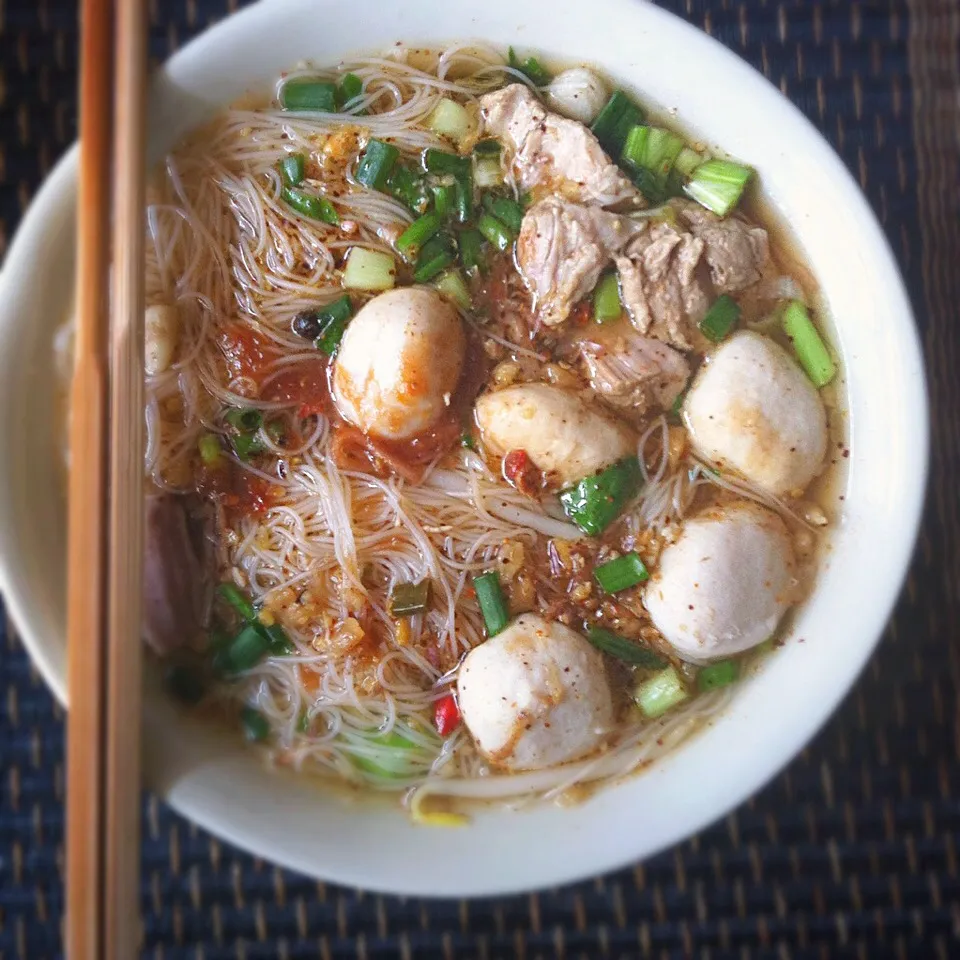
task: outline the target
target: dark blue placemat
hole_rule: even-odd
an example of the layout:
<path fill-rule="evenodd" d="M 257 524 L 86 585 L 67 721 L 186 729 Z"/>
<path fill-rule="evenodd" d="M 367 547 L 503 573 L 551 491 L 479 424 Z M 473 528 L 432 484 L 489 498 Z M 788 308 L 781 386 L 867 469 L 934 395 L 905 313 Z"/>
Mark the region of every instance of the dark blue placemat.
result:
<path fill-rule="evenodd" d="M 705 958 L 943 958 L 960 956 L 960 876 L 960 768 L 957 749 L 958 505 L 960 385 L 954 372 L 960 359 L 957 121 L 958 6 L 955 0 L 831 3 L 716 0 L 669 0 L 663 4 L 711 33 L 769 76 L 830 139 L 863 185 L 903 266 L 927 347 L 934 415 L 934 474 L 930 508 L 908 585 L 876 658 L 827 730 L 758 798 L 706 832 L 637 868 L 540 895 L 476 901 L 420 901 L 368 895 L 310 881 L 255 860 L 215 841 L 149 797 L 145 803 L 143 858 L 144 956 L 169 959 L 292 958 L 700 957 Z M 64 720 L 9 629 L 0 647 L 0 958 L 43 960 L 61 955 Z M 34 189 L 75 134 L 76 6 L 47 0 L 0 1 L 0 248 L 5 245 Z M 153 0 L 151 50 L 158 59 L 236 6 L 222 0 Z"/>

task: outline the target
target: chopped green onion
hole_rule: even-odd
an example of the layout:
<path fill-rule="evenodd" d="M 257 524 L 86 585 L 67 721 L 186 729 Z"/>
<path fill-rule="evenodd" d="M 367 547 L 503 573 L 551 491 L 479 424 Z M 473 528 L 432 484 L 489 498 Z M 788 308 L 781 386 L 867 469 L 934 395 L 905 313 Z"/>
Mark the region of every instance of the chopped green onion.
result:
<path fill-rule="evenodd" d="M 690 177 L 705 159 L 700 154 L 688 147 L 684 146 L 678 155 L 674 164 L 674 170 L 684 177 Z"/>
<path fill-rule="evenodd" d="M 597 566 L 594 571 L 595 577 L 602 588 L 608 593 L 615 593 L 636 585 L 649 579 L 649 572 L 639 555 L 635 552 L 631 552 Z"/>
<path fill-rule="evenodd" d="M 164 685 L 168 692 L 179 701 L 188 705 L 194 705 L 202 699 L 206 689 L 206 684 L 203 677 L 197 670 L 183 664 L 174 664 L 164 674 Z"/>
<path fill-rule="evenodd" d="M 476 161 L 474 171 L 475 182 L 480 189 L 487 189 L 500 186 L 503 182 L 503 172 L 499 156 L 479 156 Z"/>
<path fill-rule="evenodd" d="M 448 218 L 452 213 L 456 200 L 456 187 L 452 184 L 444 184 L 431 187 L 431 190 L 433 194 L 435 211 L 438 216 L 444 219 Z"/>
<path fill-rule="evenodd" d="M 733 684 L 740 676 L 740 663 L 735 660 L 724 660 L 706 666 L 700 670 L 697 676 L 697 683 L 700 690 L 705 692 Z"/>
<path fill-rule="evenodd" d="M 495 197 L 488 194 L 483 197 L 483 207 L 512 231 L 514 235 L 518 234 L 521 228 L 524 214 L 523 208 L 514 200 L 504 197 Z"/>
<path fill-rule="evenodd" d="M 279 163 L 279 168 L 284 184 L 290 187 L 296 187 L 303 181 L 305 174 L 305 168 L 306 158 L 303 154 L 297 153 L 286 155 Z"/>
<path fill-rule="evenodd" d="M 741 313 L 739 305 L 728 295 L 724 294 L 720 296 L 710 308 L 698 325 L 700 330 L 707 338 L 716 343 L 720 342 L 727 337 L 739 320 Z"/>
<path fill-rule="evenodd" d="M 483 237 L 475 228 L 462 231 L 459 235 L 459 245 L 461 262 L 468 274 L 473 274 L 476 270 L 481 270 L 484 264 L 483 249 Z"/>
<path fill-rule="evenodd" d="M 353 310 L 352 302 L 349 295 L 343 295 L 320 308 L 315 311 L 315 316 L 322 324 L 337 320 L 346 321 L 352 316 Z"/>
<path fill-rule="evenodd" d="M 814 325 L 804 304 L 795 300 L 789 303 L 783 314 L 782 326 L 802 367 L 813 384 L 818 388 L 825 386 L 833 379 L 836 373 L 836 367 L 823 340 Z"/>
<path fill-rule="evenodd" d="M 351 73 L 347 73 L 341 78 L 339 86 L 339 98 L 342 107 L 359 96 L 363 93 L 363 82 L 361 78 L 355 74 Z"/>
<path fill-rule="evenodd" d="M 268 627 L 260 625 L 261 631 L 266 634 L 269 641 L 269 650 L 270 656 L 287 656 L 296 652 L 296 646 L 290 639 L 283 628 L 280 624 L 273 624 Z"/>
<path fill-rule="evenodd" d="M 383 778 L 406 778 L 418 772 L 418 756 L 421 752 L 417 745 L 395 730 L 387 734 L 376 734 L 360 739 L 360 744 L 367 749 L 362 752 L 352 752 L 351 761 L 361 770 L 371 775 Z"/>
<path fill-rule="evenodd" d="M 257 623 L 248 623 L 215 658 L 216 665 L 224 674 L 234 674 L 250 669 L 260 661 L 270 648 L 270 639 Z"/>
<path fill-rule="evenodd" d="M 491 156 L 499 158 L 502 151 L 502 146 L 499 140 L 492 138 L 480 139 L 474 146 L 473 151 L 477 156 Z"/>
<path fill-rule="evenodd" d="M 430 193 L 423 177 L 417 174 L 406 165 L 398 164 L 390 175 L 385 185 L 385 190 L 417 214 L 426 212 L 430 202 Z"/>
<path fill-rule="evenodd" d="M 336 112 L 338 108 L 338 93 L 336 85 L 331 82 L 307 78 L 298 78 L 289 81 L 283 85 L 280 94 L 281 105 L 284 109 L 301 111 Z"/>
<path fill-rule="evenodd" d="M 466 223 L 471 219 L 473 212 L 473 181 L 472 171 L 455 179 L 454 187 L 455 193 L 455 209 L 459 223 Z"/>
<path fill-rule="evenodd" d="M 386 187 L 400 154 L 398 148 L 381 140 L 371 139 L 368 143 L 358 163 L 354 176 L 358 183 L 369 188 L 382 191 Z"/>
<path fill-rule="evenodd" d="M 431 280 L 453 263 L 456 258 L 456 251 L 452 238 L 446 234 L 438 234 L 426 242 L 420 251 L 413 277 L 415 283 L 425 283 Z"/>
<path fill-rule="evenodd" d="M 724 217 L 737 205 L 752 173 L 750 168 L 733 162 L 721 160 L 708 160 L 699 166 L 683 189 L 687 195 L 718 216 Z"/>
<path fill-rule="evenodd" d="M 670 412 L 672 416 L 679 418 L 681 414 L 684 401 L 686 396 L 685 392 L 680 392 L 675 398 L 670 408 Z"/>
<path fill-rule="evenodd" d="M 621 154 L 621 159 L 633 169 L 646 168 L 647 142 L 649 138 L 651 127 L 644 125 L 638 125 L 631 128 L 628 133 Z"/>
<path fill-rule="evenodd" d="M 234 610 L 243 620 L 250 621 L 255 620 L 257 615 L 256 610 L 252 602 L 234 583 L 224 582 L 218 585 L 217 592 Z"/>
<path fill-rule="evenodd" d="M 588 535 L 597 536 L 614 520 L 639 491 L 642 485 L 642 475 L 637 457 L 630 456 L 616 463 L 597 474 L 583 479 L 573 486 L 561 491 L 559 498 L 568 518 Z"/>
<path fill-rule="evenodd" d="M 635 642 L 626 639 L 604 628 L 591 625 L 587 629 L 587 637 L 591 644 L 601 651 L 622 661 L 637 665 L 646 669 L 662 669 L 667 662 L 651 650 Z"/>
<path fill-rule="evenodd" d="M 661 672 L 642 682 L 636 688 L 634 694 L 635 701 L 645 716 L 651 719 L 657 718 L 675 706 L 688 699 L 689 695 L 677 671 L 672 665 Z"/>
<path fill-rule="evenodd" d="M 470 291 L 460 270 L 454 267 L 446 270 L 434 283 L 435 288 L 442 294 L 466 311 L 472 307 L 472 299 Z"/>
<path fill-rule="evenodd" d="M 321 335 L 314 342 L 314 346 L 329 356 L 333 356 L 336 352 L 345 333 L 346 325 L 346 321 L 339 318 L 334 318 L 327 323 Z"/>
<path fill-rule="evenodd" d="M 478 448 L 475 438 L 469 432 L 465 432 L 461 437 L 460 442 L 461 446 L 472 451 L 476 452 Z"/>
<path fill-rule="evenodd" d="M 489 214 L 483 214 L 477 224 L 478 231 L 494 246 L 500 251 L 504 251 L 510 247 L 513 242 L 513 237 L 507 227 L 501 221 Z"/>
<path fill-rule="evenodd" d="M 451 99 L 443 97 L 426 120 L 426 126 L 435 133 L 448 138 L 459 144 L 463 140 L 469 135 L 471 128 L 470 115 L 462 105 Z"/>
<path fill-rule="evenodd" d="M 218 435 L 213 433 L 204 433 L 199 439 L 198 444 L 198 448 L 201 459 L 204 464 L 211 467 L 218 465 L 222 458 L 222 449 L 220 439 Z"/>
<path fill-rule="evenodd" d="M 429 148 L 424 151 L 423 158 L 423 165 L 426 172 L 449 174 L 456 176 L 469 175 L 471 167 L 470 157 L 464 157 L 434 148 Z"/>
<path fill-rule="evenodd" d="M 473 578 L 473 583 L 477 599 L 485 624 L 488 637 L 493 637 L 502 631 L 507 625 L 510 619 L 506 602 L 501 588 L 499 574 L 495 570 Z"/>
<path fill-rule="evenodd" d="M 231 408 L 224 416 L 225 421 L 231 426 L 244 433 L 253 433 L 260 429 L 263 422 L 263 416 L 261 411 L 251 408 Z"/>
<path fill-rule="evenodd" d="M 635 171 L 633 178 L 634 183 L 650 203 L 656 205 L 664 203 L 670 196 L 670 185 L 668 181 L 661 178 L 651 171 L 641 167 Z"/>
<path fill-rule="evenodd" d="M 415 260 L 419 250 L 427 240 L 438 232 L 442 223 L 440 213 L 427 213 L 416 220 L 405 229 L 396 242 L 396 248 L 406 260 L 411 261 Z"/>
<path fill-rule="evenodd" d="M 426 610 L 429 598 L 430 583 L 428 579 L 415 583 L 401 583 L 395 584 L 391 592 L 389 603 L 390 615 L 396 618 L 413 616 Z"/>
<path fill-rule="evenodd" d="M 656 127 L 651 127 L 646 144 L 646 156 L 643 165 L 660 177 L 665 178 L 671 172 L 678 157 L 684 146 L 684 142 L 680 137 L 668 130 Z"/>
<path fill-rule="evenodd" d="M 615 157 L 619 156 L 631 129 L 643 122 L 643 112 L 623 90 L 615 90 L 593 122 L 591 129 L 604 148 Z"/>
<path fill-rule="evenodd" d="M 254 434 L 240 434 L 235 436 L 231 437 L 231 442 L 237 455 L 241 460 L 246 461 L 264 451 L 264 447 L 262 442 L 258 436 Z"/>
<path fill-rule="evenodd" d="M 620 294 L 618 278 L 616 273 L 608 273 L 602 276 L 593 293 L 593 313 L 596 323 L 603 323 L 619 319 L 623 310 Z"/>
<path fill-rule="evenodd" d="M 267 739 L 270 733 L 270 727 L 268 721 L 257 711 L 252 708 L 246 707 L 241 712 L 240 717 L 246 739 L 251 742 L 258 742 Z"/>
<path fill-rule="evenodd" d="M 526 76 L 538 87 L 546 86 L 551 81 L 551 75 L 535 57 L 531 56 L 520 62 L 512 46 L 508 49 L 508 62 L 509 66 L 520 71 Z"/>
<path fill-rule="evenodd" d="M 281 192 L 282 198 L 287 205 L 305 217 L 336 225 L 340 224 L 340 218 L 336 209 L 330 201 L 323 197 L 318 196 L 293 187 L 284 187 Z"/>
<path fill-rule="evenodd" d="M 349 254 L 343 276 L 343 286 L 348 289 L 372 291 L 380 291 L 394 288 L 396 273 L 396 264 L 392 255 L 381 251 L 370 250 L 362 247 L 353 247 Z"/>

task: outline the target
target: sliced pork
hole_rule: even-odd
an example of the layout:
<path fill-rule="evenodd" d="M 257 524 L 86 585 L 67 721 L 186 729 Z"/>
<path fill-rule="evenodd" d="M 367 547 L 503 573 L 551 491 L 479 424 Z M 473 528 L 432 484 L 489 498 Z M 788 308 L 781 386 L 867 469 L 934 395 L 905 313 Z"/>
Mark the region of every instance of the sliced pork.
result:
<path fill-rule="evenodd" d="M 646 205 L 642 194 L 605 153 L 594 135 L 582 123 L 549 112 L 532 92 L 523 84 L 512 84 L 480 98 L 481 112 L 487 133 L 504 141 L 513 152 L 512 167 L 519 187 L 523 192 L 535 190 L 541 195 L 554 193 L 576 202 L 606 207 L 629 203 L 634 206 Z"/>
<path fill-rule="evenodd" d="M 549 198 L 534 205 L 525 215 L 517 243 L 516 256 L 518 267 L 528 287 L 534 295 L 540 320 L 547 326 L 557 326 L 567 319 L 573 306 L 593 289 L 612 254 L 622 249 L 631 239 L 644 231 L 644 223 L 597 208 L 570 203 L 557 198 Z"/>

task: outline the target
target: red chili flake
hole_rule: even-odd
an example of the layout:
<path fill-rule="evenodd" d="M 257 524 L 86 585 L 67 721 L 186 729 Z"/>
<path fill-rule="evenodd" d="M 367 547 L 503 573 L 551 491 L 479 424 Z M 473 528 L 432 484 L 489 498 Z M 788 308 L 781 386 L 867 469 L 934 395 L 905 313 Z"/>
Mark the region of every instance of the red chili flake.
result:
<path fill-rule="evenodd" d="M 502 469 L 504 478 L 522 493 L 531 496 L 538 496 L 543 486 L 543 477 L 541 473 L 532 462 L 528 454 L 521 448 L 507 453 L 503 460 Z"/>
<path fill-rule="evenodd" d="M 459 709 L 453 694 L 447 694 L 435 702 L 434 719 L 436 728 L 441 737 L 447 737 L 459 726 L 461 718 Z"/>

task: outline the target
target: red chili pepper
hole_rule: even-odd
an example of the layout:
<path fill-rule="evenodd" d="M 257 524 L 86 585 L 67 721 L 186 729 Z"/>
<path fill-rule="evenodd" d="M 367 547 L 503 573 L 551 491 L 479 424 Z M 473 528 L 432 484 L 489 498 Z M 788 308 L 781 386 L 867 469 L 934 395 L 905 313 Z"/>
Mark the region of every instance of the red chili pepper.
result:
<path fill-rule="evenodd" d="M 461 718 L 459 708 L 453 694 L 447 694 L 436 701 L 434 713 L 435 725 L 440 736 L 445 737 L 451 734 L 459 725 Z"/>
<path fill-rule="evenodd" d="M 529 457 L 525 450 L 519 449 L 515 449 L 507 453 L 503 460 L 503 473 L 506 480 L 515 484 L 518 480 L 531 466 Z"/>

